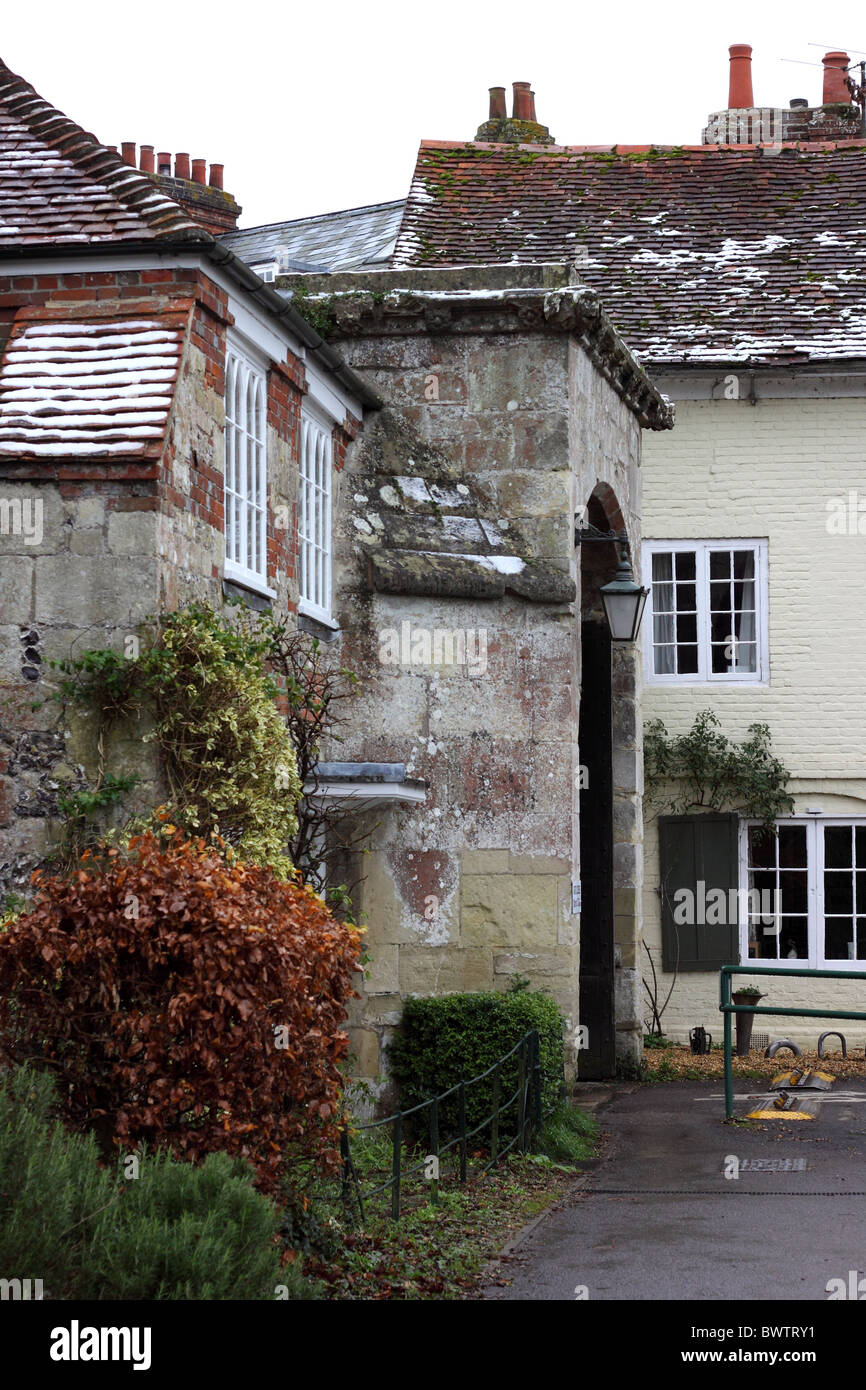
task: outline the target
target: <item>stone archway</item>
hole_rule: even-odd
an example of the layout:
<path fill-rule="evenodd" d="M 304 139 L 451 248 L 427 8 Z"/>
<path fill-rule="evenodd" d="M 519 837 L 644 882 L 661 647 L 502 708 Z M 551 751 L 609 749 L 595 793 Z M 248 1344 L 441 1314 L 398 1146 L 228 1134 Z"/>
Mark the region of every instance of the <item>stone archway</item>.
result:
<path fill-rule="evenodd" d="M 638 958 L 642 864 L 642 826 L 640 810 L 642 783 L 642 751 L 639 715 L 640 687 L 639 652 L 636 645 L 611 643 L 599 591 L 614 575 L 620 552 L 614 543 L 597 540 L 581 545 L 581 688 L 578 738 L 581 764 L 587 769 L 580 802 L 581 911 L 579 1020 L 588 1027 L 588 1045 L 578 1056 L 578 1076 L 584 1080 L 613 1075 L 617 1064 L 636 1065 L 641 1055 L 640 963 Z M 627 528 L 613 488 L 599 482 L 587 503 L 586 523 L 596 532 L 620 532 Z"/>

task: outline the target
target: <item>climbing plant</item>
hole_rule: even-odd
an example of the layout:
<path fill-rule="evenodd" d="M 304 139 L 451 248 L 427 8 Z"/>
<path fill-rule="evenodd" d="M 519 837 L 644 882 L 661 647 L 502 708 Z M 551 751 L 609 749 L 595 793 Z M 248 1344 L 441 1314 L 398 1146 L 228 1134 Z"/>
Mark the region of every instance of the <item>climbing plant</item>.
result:
<path fill-rule="evenodd" d="M 254 614 L 240 606 L 228 616 L 206 604 L 194 604 L 153 619 L 123 653 L 111 650 L 87 651 L 57 664 L 62 673 L 58 696 L 94 710 L 98 717 L 97 784 L 79 795 L 73 811 L 79 821 L 105 804 L 107 794 L 129 789 L 127 783 L 110 777 L 104 766 L 104 740 L 109 726 L 146 714 L 153 725 L 142 737 L 157 744 L 169 799 L 161 813 L 188 831 L 208 837 L 215 832 L 243 859 L 272 867 L 283 878 L 293 872 L 288 846 L 297 832 L 296 806 L 301 790 L 295 756 L 284 721 L 275 703 L 279 688 L 266 667 L 272 644 L 270 634 L 258 628 Z M 139 830 L 147 823 L 147 817 L 138 819 Z"/>
<path fill-rule="evenodd" d="M 771 751 L 771 733 L 767 724 L 755 723 L 749 726 L 747 739 L 738 744 L 722 733 L 720 721 L 713 711 L 707 708 L 698 713 L 691 728 L 680 736 L 671 736 L 660 719 L 649 720 L 644 727 L 645 798 L 659 809 L 683 815 L 694 809 L 736 812 L 749 819 L 756 819 L 771 830 L 778 817 L 791 813 L 795 804 L 786 789 L 791 773 Z"/>

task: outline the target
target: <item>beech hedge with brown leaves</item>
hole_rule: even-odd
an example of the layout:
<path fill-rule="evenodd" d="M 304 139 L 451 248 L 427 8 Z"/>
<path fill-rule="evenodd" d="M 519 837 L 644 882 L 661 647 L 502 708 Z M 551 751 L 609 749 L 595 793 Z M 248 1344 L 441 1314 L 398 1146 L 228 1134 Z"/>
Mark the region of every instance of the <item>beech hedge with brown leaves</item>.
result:
<path fill-rule="evenodd" d="M 148 833 L 63 877 L 34 876 L 38 892 L 33 907 L 0 934 L 0 1062 L 11 1064 L 31 1061 L 54 1072 L 68 1123 L 126 1151 L 160 1145 L 193 1162 L 216 1150 L 250 1158 L 265 1190 L 277 1187 L 291 1155 L 315 1156 L 326 1167 L 336 1161 L 341 1073 L 348 1043 L 343 1027 L 360 949 L 359 931 L 336 921 L 315 893 L 174 832 L 166 842 Z"/>

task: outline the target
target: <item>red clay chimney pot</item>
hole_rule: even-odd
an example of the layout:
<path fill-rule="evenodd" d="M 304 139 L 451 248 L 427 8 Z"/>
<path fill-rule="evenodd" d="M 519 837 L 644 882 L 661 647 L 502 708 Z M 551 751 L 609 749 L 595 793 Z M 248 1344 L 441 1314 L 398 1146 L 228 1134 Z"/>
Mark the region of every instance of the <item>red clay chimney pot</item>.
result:
<path fill-rule="evenodd" d="M 159 152 L 157 159 L 157 171 L 160 175 L 171 176 L 171 159 L 172 157 L 170 152 Z"/>
<path fill-rule="evenodd" d="M 154 172 L 154 147 L 149 145 L 142 145 L 140 148 L 140 170 L 149 174 Z"/>
<path fill-rule="evenodd" d="M 224 166 L 221 164 L 210 164 L 210 172 L 209 185 L 214 188 L 221 190 L 223 189 L 223 184 Z"/>
<path fill-rule="evenodd" d="M 752 47 L 747 44 L 734 44 L 729 47 L 730 63 L 729 94 L 728 105 L 729 109 L 745 109 L 754 107 L 751 68 Z"/>
<path fill-rule="evenodd" d="M 135 142 L 122 142 L 121 151 L 122 149 L 122 159 L 129 165 L 136 167 L 136 146 Z"/>
<path fill-rule="evenodd" d="M 824 69 L 823 92 L 822 105 L 839 103 L 850 104 L 851 97 L 847 84 L 847 69 L 850 61 L 847 53 L 840 51 L 832 51 L 825 54 L 823 59 Z"/>
<path fill-rule="evenodd" d="M 206 161 L 203 159 L 193 159 L 192 164 L 192 180 L 202 185 L 206 185 Z"/>
<path fill-rule="evenodd" d="M 175 178 L 189 180 L 190 178 L 190 158 L 188 152 L 184 152 L 175 154 Z"/>
<path fill-rule="evenodd" d="M 530 115 L 529 119 L 534 122 L 537 122 L 535 102 L 535 92 L 530 90 Z"/>
<path fill-rule="evenodd" d="M 513 119 L 531 121 L 531 84 L 527 82 L 513 82 Z"/>
<path fill-rule="evenodd" d="M 505 92 L 505 87 L 491 87 L 489 90 L 489 120 L 503 120 L 507 119 Z"/>

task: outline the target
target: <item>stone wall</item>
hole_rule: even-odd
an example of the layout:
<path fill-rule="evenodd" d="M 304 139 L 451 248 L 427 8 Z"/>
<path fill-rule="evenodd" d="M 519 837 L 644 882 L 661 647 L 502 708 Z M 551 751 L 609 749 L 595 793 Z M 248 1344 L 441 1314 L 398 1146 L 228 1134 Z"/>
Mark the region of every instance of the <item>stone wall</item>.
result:
<path fill-rule="evenodd" d="M 199 271 L 167 267 L 160 270 L 86 272 L 6 277 L 0 284 L 0 311 L 38 305 L 59 318 L 73 309 L 81 315 L 91 301 L 102 316 L 185 306 L 186 339 L 165 438 L 155 456 L 137 460 L 76 458 L 0 461 L 0 495 L 6 506 L 43 504 L 40 539 L 0 528 L 0 683 L 5 703 L 0 711 L 0 894 L 25 888 L 32 870 L 57 840 L 57 796 L 84 787 L 94 776 L 96 731 L 92 715 L 62 709 L 50 698 L 58 680 L 48 664 L 90 647 L 121 649 L 146 617 L 197 597 L 218 604 L 223 596 L 224 373 L 226 330 L 231 321 L 226 293 Z M 305 381 L 303 364 L 290 355 L 268 371 L 267 423 L 269 474 L 268 560 L 277 611 L 293 615 L 297 609 L 296 551 L 297 547 L 298 429 Z M 120 729 L 106 743 L 106 766 L 116 774 L 135 774 L 141 781 L 122 809 L 127 813 L 159 804 L 160 792 L 152 745 Z"/>
<path fill-rule="evenodd" d="M 573 548 L 574 514 L 601 487 L 612 513 L 619 504 L 636 545 L 640 511 L 640 429 L 630 410 L 567 332 L 502 331 L 508 316 L 480 331 L 364 332 L 337 338 L 340 354 L 370 380 L 388 404 L 349 451 L 335 503 L 341 655 L 360 677 L 364 695 L 339 758 L 406 763 L 406 774 L 428 782 L 424 806 L 395 806 L 373 815 L 358 904 L 366 919 L 370 965 L 353 1021 L 352 1043 L 361 1074 L 374 1079 L 387 1073 L 386 1047 L 406 996 L 506 987 L 517 973 L 553 994 L 576 1029 L 578 1021 L 579 921 L 572 909 L 572 882 L 579 874 L 577 710 L 579 698 L 579 564 Z M 451 479 L 486 499 L 505 536 L 520 533 L 527 555 L 575 581 L 574 601 L 532 602 L 511 593 L 494 600 L 372 592 L 359 537 L 383 525 L 384 495 L 371 495 L 370 476 L 428 470 L 433 455 L 452 468 Z M 635 951 L 641 868 L 635 719 L 621 711 L 617 727 L 617 933 L 623 964 L 618 995 L 626 1026 L 625 1051 L 634 1050 Z M 379 659 L 381 636 L 407 622 L 416 629 L 485 632 L 486 668 L 384 663 Z M 639 700 L 633 660 L 616 659 L 617 698 L 626 703 Z"/>

